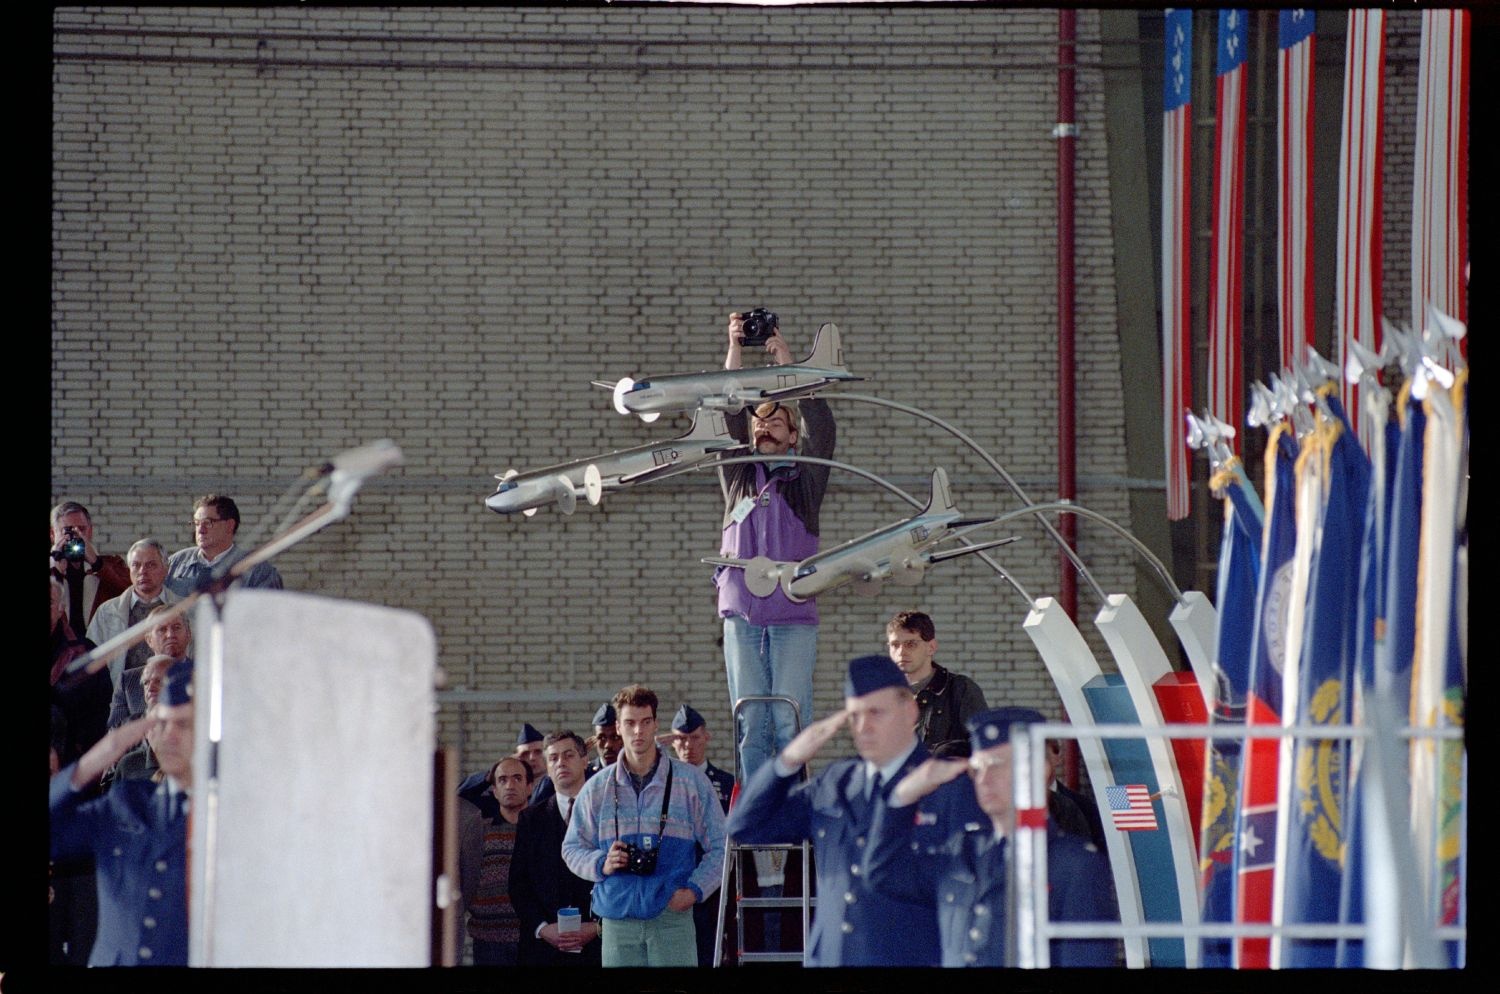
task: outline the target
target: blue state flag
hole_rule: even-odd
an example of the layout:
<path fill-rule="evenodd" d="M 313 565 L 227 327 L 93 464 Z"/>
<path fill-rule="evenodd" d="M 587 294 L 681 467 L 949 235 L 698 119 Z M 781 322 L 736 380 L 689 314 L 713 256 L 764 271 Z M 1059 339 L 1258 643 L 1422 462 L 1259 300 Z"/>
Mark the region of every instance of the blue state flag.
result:
<path fill-rule="evenodd" d="M 1341 725 L 1349 721 L 1359 570 L 1370 476 L 1370 464 L 1335 395 L 1324 395 L 1333 416 L 1322 420 L 1315 430 L 1312 456 L 1323 461 L 1324 496 L 1310 577 L 1293 715 L 1297 724 Z M 1293 810 L 1287 813 L 1281 920 L 1284 924 L 1333 923 L 1339 920 L 1349 752 L 1347 739 L 1297 739 L 1294 744 L 1291 794 Z M 1283 939 L 1280 967 L 1333 967 L 1337 945 L 1333 939 Z"/>
<path fill-rule="evenodd" d="M 1216 683 L 1215 708 L 1209 719 L 1214 725 L 1243 726 L 1247 702 L 1264 511 L 1239 462 L 1232 456 L 1209 483 L 1214 492 L 1225 495 L 1225 517 L 1220 553 L 1216 599 L 1218 625 L 1214 657 Z M 1203 921 L 1228 924 L 1234 920 L 1235 875 L 1233 865 L 1241 743 L 1238 739 L 1208 740 L 1201 833 L 1199 843 Z M 1210 938 L 1202 941 L 1202 966 L 1227 968 L 1232 965 L 1232 944 L 1228 938 Z"/>
<path fill-rule="evenodd" d="M 1409 383 L 1402 387 L 1396 404 L 1401 424 L 1391 501 L 1387 511 L 1390 517 L 1384 616 L 1377 624 L 1375 655 L 1375 684 L 1398 700 L 1410 700 L 1411 674 L 1415 643 L 1417 588 L 1423 484 L 1423 458 L 1426 430 L 1426 415 L 1421 404 L 1411 400 Z"/>
<path fill-rule="evenodd" d="M 1387 552 L 1389 545 L 1389 513 L 1399 439 L 1399 424 L 1379 409 L 1372 411 L 1371 478 L 1365 516 L 1354 652 L 1350 667 L 1354 675 L 1353 724 L 1364 724 L 1362 700 L 1374 686 L 1375 649 L 1378 624 L 1383 626 Z M 1363 750 L 1359 741 L 1351 744 L 1349 801 L 1345 809 L 1347 824 L 1344 869 L 1339 919 L 1342 924 L 1364 923 L 1363 881 L 1364 835 L 1363 796 L 1365 781 L 1359 757 Z M 1337 966 L 1358 968 L 1364 965 L 1363 939 L 1351 938 L 1337 940 Z M 1389 405 L 1389 394 L 1382 390 L 1383 407 Z"/>

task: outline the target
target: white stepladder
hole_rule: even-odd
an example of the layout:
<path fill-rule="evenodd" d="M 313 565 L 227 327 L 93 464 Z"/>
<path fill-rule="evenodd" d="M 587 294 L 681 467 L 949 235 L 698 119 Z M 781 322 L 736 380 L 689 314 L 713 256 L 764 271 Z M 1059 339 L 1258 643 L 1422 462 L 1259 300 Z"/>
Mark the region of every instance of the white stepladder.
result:
<path fill-rule="evenodd" d="M 731 838 L 726 841 L 726 851 L 721 880 L 713 963 L 715 967 L 722 965 L 724 928 L 730 898 L 729 881 L 732 866 L 734 879 L 733 899 L 736 909 L 736 949 L 739 963 L 766 962 L 802 962 L 809 943 L 811 915 L 816 899 L 812 894 L 811 844 L 805 839 L 798 843 L 754 845 L 739 845 Z M 802 853 L 801 896 L 763 897 L 745 897 L 743 891 L 743 857 L 745 852 L 770 851 L 792 852 L 798 850 Z M 744 910 L 776 911 L 800 906 L 802 914 L 802 952 L 746 951 Z M 746 704 L 788 705 L 793 711 L 795 733 L 802 730 L 800 706 L 793 698 L 779 695 L 749 695 L 734 701 L 731 726 L 734 730 L 735 752 L 734 772 L 736 784 L 743 784 L 744 774 L 738 736 L 740 713 Z M 802 780 L 807 780 L 806 766 L 801 771 Z"/>

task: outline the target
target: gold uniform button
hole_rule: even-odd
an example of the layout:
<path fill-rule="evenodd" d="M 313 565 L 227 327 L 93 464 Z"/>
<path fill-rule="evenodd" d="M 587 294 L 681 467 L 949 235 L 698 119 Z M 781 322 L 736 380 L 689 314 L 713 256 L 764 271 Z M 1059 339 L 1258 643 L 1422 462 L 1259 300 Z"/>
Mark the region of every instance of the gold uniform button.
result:
<path fill-rule="evenodd" d="M 974 953 L 970 952 L 965 954 L 964 959 L 966 963 L 973 963 L 977 961 L 977 957 Z"/>
<path fill-rule="evenodd" d="M 845 892 L 844 897 L 846 904 L 851 904 L 855 903 L 856 899 L 855 895 L 851 892 Z"/>
<path fill-rule="evenodd" d="M 164 873 L 168 867 L 168 863 L 164 860 L 158 860 L 155 864 L 155 869 L 159 872 Z"/>
<path fill-rule="evenodd" d="M 860 875 L 860 868 L 858 864 L 853 864 L 855 865 L 851 865 L 850 870 L 851 875 L 856 876 L 856 877 Z"/>
<path fill-rule="evenodd" d="M 948 903 L 953 903 L 955 900 L 955 894 L 951 892 L 945 895 L 945 901 Z"/>
<path fill-rule="evenodd" d="M 847 922 L 841 923 L 841 931 L 845 934 L 852 934 L 854 930 L 853 925 Z"/>
<path fill-rule="evenodd" d="M 819 838 L 823 838 L 826 837 L 826 830 L 821 828 L 817 832 Z"/>
<path fill-rule="evenodd" d="M 113 848 L 112 854 L 116 857 L 119 857 L 123 855 L 123 851 L 122 848 L 117 846 Z"/>
<path fill-rule="evenodd" d="M 865 846 L 865 841 L 864 837 L 857 837 L 855 841 L 856 846 L 861 848 Z"/>
<path fill-rule="evenodd" d="M 156 920 L 152 917 L 148 916 L 143 919 L 143 926 L 148 929 L 154 929 L 156 926 Z"/>
<path fill-rule="evenodd" d="M 148 890 L 148 896 L 152 899 L 160 899 L 162 896 L 162 890 L 153 887 Z"/>
<path fill-rule="evenodd" d="M 974 906 L 974 911 L 977 916 L 984 916 L 988 914 L 988 907 L 982 904 L 978 904 Z"/>
<path fill-rule="evenodd" d="M 968 934 L 971 940 L 977 942 L 981 941 L 983 934 L 979 928 L 971 928 Z"/>
<path fill-rule="evenodd" d="M 152 952 L 150 948 L 142 946 L 138 950 L 138 957 L 143 960 L 149 960 L 152 956 Z"/>

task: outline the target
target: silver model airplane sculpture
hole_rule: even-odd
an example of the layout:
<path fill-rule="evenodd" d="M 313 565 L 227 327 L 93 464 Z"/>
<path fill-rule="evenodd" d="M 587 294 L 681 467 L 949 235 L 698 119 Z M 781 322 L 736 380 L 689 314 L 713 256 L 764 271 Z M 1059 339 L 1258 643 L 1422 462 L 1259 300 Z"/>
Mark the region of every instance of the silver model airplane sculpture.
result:
<path fill-rule="evenodd" d="M 604 495 L 653 479 L 668 471 L 705 460 L 713 453 L 748 447 L 730 435 L 724 414 L 716 411 L 700 411 L 695 416 L 690 430 L 680 437 L 619 450 L 608 454 L 560 464 L 523 474 L 512 468 L 495 477 L 501 481 L 495 492 L 486 499 L 486 506 L 495 512 L 507 514 L 519 512 L 530 518 L 542 507 L 553 505 L 564 514 L 572 514 L 581 495 L 592 505 L 598 505 Z"/>
<path fill-rule="evenodd" d="M 918 514 L 797 562 L 782 562 L 759 556 L 749 560 L 707 556 L 701 562 L 745 570 L 746 587 L 755 597 L 768 597 L 779 585 L 790 601 L 801 602 L 850 582 L 860 595 L 874 596 L 887 579 L 899 585 L 917 585 L 927 568 L 946 560 L 1016 541 L 1016 536 L 937 552 L 935 546 L 957 538 L 971 530 L 992 523 L 996 518 L 961 519 L 952 499 L 945 470 L 937 467 L 932 473 L 930 501 Z"/>
<path fill-rule="evenodd" d="M 863 379 L 850 373 L 844 366 L 838 326 L 826 322 L 819 329 L 809 357 L 800 363 L 749 368 L 660 375 L 638 381 L 626 376 L 613 384 L 594 380 L 594 385 L 613 390 L 615 409 L 622 414 L 635 413 L 647 422 L 654 421 L 661 413 L 708 408 L 726 411 L 738 411 L 745 406 L 804 397 L 832 384 Z"/>

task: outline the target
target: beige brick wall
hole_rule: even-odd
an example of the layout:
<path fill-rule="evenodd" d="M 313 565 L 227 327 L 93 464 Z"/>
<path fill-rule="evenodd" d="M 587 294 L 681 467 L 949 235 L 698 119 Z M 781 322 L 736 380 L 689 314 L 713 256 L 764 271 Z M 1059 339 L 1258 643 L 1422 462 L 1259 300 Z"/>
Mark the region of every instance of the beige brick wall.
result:
<path fill-rule="evenodd" d="M 54 15 L 53 492 L 95 508 L 102 547 L 120 551 L 141 534 L 188 545 L 191 497 L 212 488 L 235 496 L 253 530 L 300 471 L 336 451 L 388 435 L 405 449 L 406 465 L 359 496 L 353 517 L 277 560 L 289 588 L 409 608 L 432 619 L 449 688 L 556 699 L 441 706 L 440 733 L 475 770 L 509 747 L 520 721 L 586 730 L 597 700 L 636 678 L 655 686 L 668 712 L 686 698 L 723 730 L 728 710 L 709 571 L 697 558 L 716 551 L 720 506 L 711 474 L 690 474 L 563 517 L 499 518 L 482 506 L 496 473 L 581 457 L 682 431 L 685 417 L 648 426 L 617 416 L 589 380 L 719 365 L 727 311 L 763 303 L 778 311 L 794 351 L 805 351 L 819 322 L 837 321 L 864 390 L 924 408 L 966 429 L 1041 501 L 1053 496 L 1055 465 L 1054 12 L 921 6 L 770 9 L 662 6 L 582 9 L 62 9 Z M 1020 629 L 1025 603 L 972 558 L 939 569 L 918 590 L 824 597 L 816 709 L 837 701 L 844 659 L 879 648 L 886 616 L 919 605 L 939 621 L 942 661 L 978 679 L 991 700 L 1058 709 L 1041 661 Z M 1122 521 L 1126 513 L 1119 363 L 1095 17 L 1079 16 L 1078 313 L 1081 502 Z M 977 514 L 1019 506 L 965 447 L 928 425 L 870 406 L 838 401 L 840 457 L 923 495 L 932 466 L 948 468 L 961 508 Z M 823 511 L 825 546 L 905 515 L 907 505 L 851 476 L 837 473 Z M 1034 596 L 1056 591 L 1057 558 L 1034 524 L 999 558 Z M 1080 551 L 1108 589 L 1134 592 L 1130 557 L 1116 538 L 1084 522 Z M 729 735 L 720 734 L 713 757 L 727 766 Z"/>

